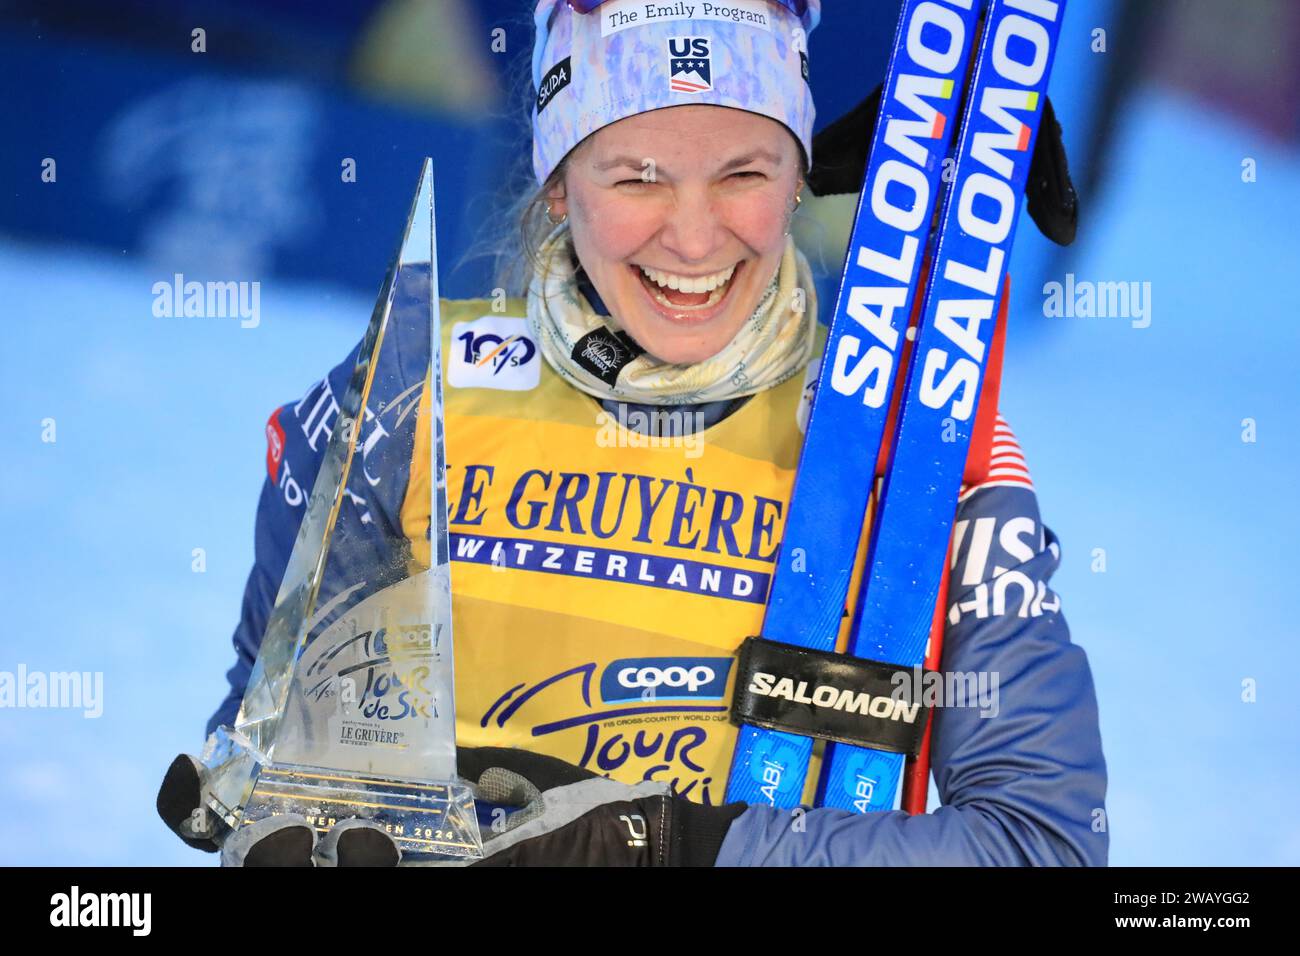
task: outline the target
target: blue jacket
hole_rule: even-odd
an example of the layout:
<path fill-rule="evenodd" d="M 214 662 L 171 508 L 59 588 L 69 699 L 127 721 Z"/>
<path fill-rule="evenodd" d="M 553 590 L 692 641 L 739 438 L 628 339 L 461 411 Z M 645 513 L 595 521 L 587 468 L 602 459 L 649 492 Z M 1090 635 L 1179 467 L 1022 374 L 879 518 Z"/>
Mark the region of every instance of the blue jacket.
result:
<path fill-rule="evenodd" d="M 1104 805 L 1106 778 L 1092 677 L 1084 650 L 1071 643 L 1059 600 L 1047 585 L 1060 560 L 1059 542 L 1041 522 L 1029 475 L 1010 429 L 998 418 L 987 475 L 963 494 L 957 517 L 942 670 L 986 677 L 984 706 L 940 707 L 934 715 L 932 766 L 942 805 L 925 815 L 911 816 L 901 811 L 861 816 L 828 809 L 810 810 L 794 828 L 788 812 L 752 806 L 730 827 L 718 865 L 1105 865 L 1108 843 Z M 240 621 L 233 637 L 237 658 L 228 674 L 231 690 L 207 726 L 233 723 L 328 438 L 327 432 L 303 427 L 326 394 L 343 395 L 357 350 L 298 400 L 275 411 L 268 423 L 268 473 L 257 511 L 255 562 L 247 582 Z M 384 485 L 364 507 L 381 512 L 374 520 L 389 520 L 398 503 L 384 500 Z M 362 510 L 357 528 L 361 534 L 372 516 Z"/>
<path fill-rule="evenodd" d="M 955 533 L 961 537 L 951 577 L 942 671 L 998 676 L 997 715 L 983 716 L 977 707 L 939 707 L 934 713 L 931 765 L 942 805 L 916 817 L 901 811 L 861 815 L 830 809 L 809 810 L 802 819 L 803 833 L 793 829 L 789 813 L 752 805 L 729 829 L 718 865 L 1106 865 L 1107 858 L 1106 775 L 1093 682 L 1084 650 L 1071 642 L 1058 597 L 1046 585 L 1060 562 L 1059 542 L 1040 522 L 1034 492 L 1016 481 L 979 486 L 961 502 Z M 1020 561 L 1006 549 L 1016 539 L 1033 541 L 1032 554 Z"/>

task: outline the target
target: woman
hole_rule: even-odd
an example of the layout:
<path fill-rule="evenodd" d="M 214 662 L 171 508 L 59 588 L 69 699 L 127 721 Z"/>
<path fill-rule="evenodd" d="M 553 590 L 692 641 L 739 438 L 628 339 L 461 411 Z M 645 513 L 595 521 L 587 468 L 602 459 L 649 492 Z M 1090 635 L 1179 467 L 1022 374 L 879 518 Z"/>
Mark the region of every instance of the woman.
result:
<path fill-rule="evenodd" d="M 925 816 L 808 811 L 795 827 L 783 810 L 721 803 L 736 731 L 726 718 L 736 646 L 758 631 L 801 441 L 806 384 L 817 371 L 821 343 L 811 273 L 789 232 L 811 166 L 813 116 L 804 39 L 820 18 L 818 0 L 754 0 L 706 20 L 643 4 L 541 1 L 536 8 L 534 162 L 539 188 L 532 220 L 547 219 L 528 250 L 534 276 L 525 299 L 442 303 L 446 430 L 454 584 L 458 730 L 463 774 L 496 794 L 531 794 L 530 822 L 488 842 L 491 862 L 514 864 L 1093 864 L 1105 862 L 1104 773 L 1090 673 L 1083 652 L 1071 643 L 1050 591 L 1032 616 L 991 612 L 983 595 L 996 575 L 1012 572 L 1046 582 L 1059 558 L 1008 429 L 986 412 L 987 433 L 975 445 L 960 509 L 944 669 L 1001 675 L 1000 713 L 987 719 L 972 707 L 937 711 L 932 762 L 944 806 Z M 307 489 L 323 452 L 321 411 L 344 387 L 356 353 L 301 398 L 272 415 L 273 454 L 258 516 L 258 557 L 246 594 L 230 695 L 210 724 L 231 723 L 303 511 L 286 493 L 285 474 Z M 367 497 L 361 486 L 347 507 L 399 524 L 427 559 L 428 510 Z M 644 832 L 626 832 L 640 814 Z"/>

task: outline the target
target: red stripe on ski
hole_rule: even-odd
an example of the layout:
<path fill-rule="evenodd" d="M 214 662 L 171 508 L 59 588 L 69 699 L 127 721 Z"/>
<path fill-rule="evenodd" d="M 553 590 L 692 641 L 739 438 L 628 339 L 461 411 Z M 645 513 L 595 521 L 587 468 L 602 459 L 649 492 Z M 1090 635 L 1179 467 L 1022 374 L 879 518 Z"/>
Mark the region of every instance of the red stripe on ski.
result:
<path fill-rule="evenodd" d="M 929 781 L 931 738 L 934 716 L 931 711 L 917 757 L 908 757 L 904 771 L 901 808 L 913 816 L 926 812 Z M 946 557 L 928 643 L 924 666 L 927 670 L 939 670 L 941 661 L 943 642 L 946 625 L 947 601 L 952 560 L 954 552 L 950 541 L 949 552 Z"/>

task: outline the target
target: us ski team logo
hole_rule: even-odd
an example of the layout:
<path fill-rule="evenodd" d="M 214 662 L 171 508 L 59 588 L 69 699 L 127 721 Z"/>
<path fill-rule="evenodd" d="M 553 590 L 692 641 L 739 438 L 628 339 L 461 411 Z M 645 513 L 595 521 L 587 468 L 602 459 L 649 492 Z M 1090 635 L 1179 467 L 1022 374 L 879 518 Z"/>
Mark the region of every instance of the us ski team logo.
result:
<path fill-rule="evenodd" d="M 696 93 L 712 90 L 710 40 L 706 37 L 673 37 L 668 39 L 670 88 L 673 92 Z"/>

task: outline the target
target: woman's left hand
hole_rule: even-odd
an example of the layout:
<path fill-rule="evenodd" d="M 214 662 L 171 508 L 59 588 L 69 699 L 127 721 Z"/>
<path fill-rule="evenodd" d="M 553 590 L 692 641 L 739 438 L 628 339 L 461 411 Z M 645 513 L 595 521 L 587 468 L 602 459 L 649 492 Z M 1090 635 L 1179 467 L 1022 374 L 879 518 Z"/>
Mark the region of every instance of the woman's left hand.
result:
<path fill-rule="evenodd" d="M 474 782 L 478 798 L 499 805 L 500 817 L 484 831 L 484 858 L 478 866 L 713 866 L 730 825 L 747 808 L 742 802 L 715 807 L 696 804 L 674 795 L 667 784 L 648 780 L 632 786 L 596 775 L 553 758 L 514 748 L 463 749 L 458 756 L 462 775 Z"/>

